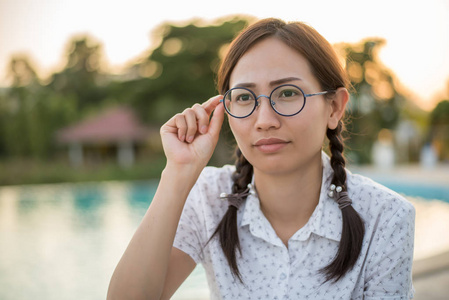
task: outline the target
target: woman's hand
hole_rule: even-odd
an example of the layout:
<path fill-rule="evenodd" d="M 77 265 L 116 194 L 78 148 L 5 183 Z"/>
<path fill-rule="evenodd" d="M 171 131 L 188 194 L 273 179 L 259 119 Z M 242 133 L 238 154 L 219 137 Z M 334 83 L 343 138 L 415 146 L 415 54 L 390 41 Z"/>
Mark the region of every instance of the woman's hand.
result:
<path fill-rule="evenodd" d="M 222 98 L 220 95 L 211 98 L 202 104 L 195 104 L 192 108 L 188 108 L 181 113 L 177 114 L 161 127 L 160 131 L 164 150 L 167 160 L 167 165 L 171 164 L 180 165 L 189 165 L 197 167 L 199 171 L 206 166 L 212 155 L 218 141 L 219 135 L 224 117 L 224 109 L 223 105 L 219 105 Z M 210 117 L 213 111 L 212 119 Z"/>
<path fill-rule="evenodd" d="M 216 96 L 201 105 L 197 104 L 181 113 L 176 115 L 163 125 L 160 130 L 164 149 L 167 159 L 167 165 L 162 174 L 154 197 L 149 208 L 116 268 L 112 277 L 108 291 L 108 299 L 161 299 L 161 295 L 171 295 L 194 268 L 196 263 L 186 254 L 179 250 L 172 251 L 173 242 L 185 202 L 202 169 L 206 166 L 217 144 L 221 127 L 224 117 L 224 106 L 219 104 L 222 96 Z M 170 265 L 176 265 L 170 269 Z"/>

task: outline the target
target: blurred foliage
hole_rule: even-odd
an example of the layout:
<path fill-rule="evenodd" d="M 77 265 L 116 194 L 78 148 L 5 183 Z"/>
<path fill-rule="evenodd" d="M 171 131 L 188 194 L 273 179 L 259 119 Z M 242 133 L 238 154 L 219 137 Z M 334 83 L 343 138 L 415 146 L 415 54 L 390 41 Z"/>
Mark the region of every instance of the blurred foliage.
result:
<path fill-rule="evenodd" d="M 144 122 L 152 127 L 157 128 L 173 115 L 196 103 L 201 103 L 217 93 L 215 86 L 215 78 L 218 65 L 230 42 L 252 19 L 242 17 L 231 17 L 206 25 L 196 20 L 184 26 L 163 23 L 153 33 L 154 47 L 148 50 L 148 54 L 135 61 L 121 74 L 110 74 L 104 67 L 102 47 L 93 37 L 81 36 L 70 39 L 64 55 L 65 66 L 44 82 L 40 80 L 31 61 L 25 56 L 14 56 L 10 61 L 8 74 L 11 84 L 9 88 L 0 90 L 0 161 L 37 161 L 60 164 L 62 151 L 56 143 L 54 133 L 58 130 L 99 112 L 112 104 L 122 104 L 132 107 Z M 370 162 L 372 145 L 376 141 L 378 133 L 384 128 L 394 130 L 402 120 L 411 120 L 421 127 L 425 126 L 427 115 L 398 91 L 394 76 L 378 59 L 377 52 L 384 43 L 383 39 L 368 39 L 359 43 L 336 45 L 346 60 L 346 68 L 353 86 L 348 112 L 348 129 L 351 138 L 347 141 L 350 160 L 357 163 Z M 440 120 L 447 120 L 447 101 L 442 103 L 432 112 L 431 123 L 433 137 L 448 136 L 446 123 Z M 214 157 L 216 163 L 229 162 L 231 142 L 229 130 L 225 127 Z M 28 168 L 19 167 L 24 173 Z M 70 178 L 62 175 L 58 178 Z M 160 157 L 160 152 L 153 157 Z"/>
<path fill-rule="evenodd" d="M 51 183 L 70 182 L 102 181 L 109 180 L 146 180 L 152 178 L 158 178 L 165 164 L 165 159 L 157 157 L 157 159 L 151 158 L 147 158 L 139 160 L 139 164 L 137 164 L 131 168 L 123 168 L 111 161 L 103 163 L 101 167 L 95 166 L 89 166 L 79 169 L 73 169 L 67 161 L 52 161 L 52 162 L 23 158 L 19 160 L 14 160 L 0 161 L 0 185 L 37 184 Z"/>
<path fill-rule="evenodd" d="M 40 159 L 44 158 L 48 158 L 50 154 L 54 152 L 55 146 L 53 140 L 53 132 L 72 119 L 70 113 L 75 111 L 76 99 L 56 93 L 49 88 L 40 84 L 39 80 L 29 60 L 25 57 L 21 57 L 20 60 L 13 58 L 11 63 L 12 85 L 6 92 L 0 95 L 0 155 L 4 157 L 31 157 Z M 18 64 L 22 67 L 17 68 Z"/>
<path fill-rule="evenodd" d="M 436 147 L 441 159 L 449 162 L 449 100 L 443 100 L 437 104 L 431 113 L 429 118 L 430 120 L 430 140 Z"/>
<path fill-rule="evenodd" d="M 164 23 L 155 31 L 154 38 L 160 41 L 148 56 L 136 62 L 120 76 L 107 73 L 103 69 L 101 45 L 90 36 L 80 36 L 71 39 L 63 56 L 66 62 L 62 70 L 55 73 L 44 83 L 39 79 L 31 61 L 25 56 L 16 56 L 11 59 L 8 75 L 12 84 L 8 89 L 0 89 L 0 160 L 5 161 L 44 161 L 48 163 L 60 156 L 61 150 L 55 141 L 55 132 L 100 111 L 113 104 L 124 104 L 133 108 L 147 124 L 158 127 L 174 114 L 181 111 L 197 102 L 202 102 L 216 94 L 214 79 L 221 55 L 228 44 L 248 23 L 249 19 L 233 17 L 226 20 L 218 20 L 215 25 L 201 26 L 197 21 L 182 27 Z M 25 174 L 23 182 L 30 182 Z M 28 168 L 16 168 L 24 172 Z"/>
<path fill-rule="evenodd" d="M 10 77 L 12 82 L 12 86 L 16 87 L 23 86 L 31 85 L 36 83 L 38 79 L 36 72 L 32 64 L 26 56 L 21 55 L 19 56 L 13 56 L 9 64 L 8 69 L 7 77 Z"/>
<path fill-rule="evenodd" d="M 347 108 L 348 118 L 346 126 L 349 134 L 349 138 L 346 142 L 350 159 L 356 163 L 367 163 L 371 162 L 373 144 L 377 140 L 379 132 L 383 129 L 393 130 L 398 126 L 400 119 L 407 119 L 424 118 L 425 113 L 400 93 L 396 85 L 394 75 L 386 67 L 382 65 L 378 57 L 378 52 L 380 48 L 386 42 L 382 39 L 371 38 L 355 44 L 340 44 L 336 46 L 342 52 L 346 60 L 346 69 L 352 85 L 351 97 Z"/>
<path fill-rule="evenodd" d="M 66 55 L 66 65 L 64 69 L 57 73 L 53 74 L 50 84 L 48 85 L 48 89 L 64 97 L 75 98 L 79 111 L 84 111 L 90 108 L 99 106 L 107 95 L 107 89 L 101 83 L 105 80 L 104 75 L 100 74 L 100 64 L 102 55 L 100 45 L 87 36 L 75 38 L 69 43 Z"/>
<path fill-rule="evenodd" d="M 201 103 L 217 93 L 215 87 L 215 74 L 219 66 L 220 56 L 234 36 L 246 26 L 249 21 L 235 18 L 217 25 L 207 26 L 200 26 L 192 24 L 182 27 L 175 26 L 170 24 L 164 24 L 155 30 L 154 38 L 160 40 L 160 44 L 153 50 L 149 56 L 136 63 L 129 71 L 137 78 L 126 82 L 131 88 L 126 89 L 128 93 L 126 96 L 132 106 L 135 107 L 145 121 L 158 125 L 169 119 L 174 113 L 179 112 L 196 103 Z"/>

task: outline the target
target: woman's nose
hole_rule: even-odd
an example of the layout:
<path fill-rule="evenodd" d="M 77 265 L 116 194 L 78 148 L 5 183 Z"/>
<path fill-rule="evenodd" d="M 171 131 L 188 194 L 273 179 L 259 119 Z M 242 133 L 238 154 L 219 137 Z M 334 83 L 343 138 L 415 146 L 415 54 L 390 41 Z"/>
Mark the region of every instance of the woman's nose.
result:
<path fill-rule="evenodd" d="M 259 129 L 266 130 L 272 128 L 278 128 L 280 125 L 279 115 L 276 113 L 270 104 L 271 99 L 264 95 L 260 95 L 257 100 L 257 107 L 255 112 L 256 122 L 256 127 Z"/>

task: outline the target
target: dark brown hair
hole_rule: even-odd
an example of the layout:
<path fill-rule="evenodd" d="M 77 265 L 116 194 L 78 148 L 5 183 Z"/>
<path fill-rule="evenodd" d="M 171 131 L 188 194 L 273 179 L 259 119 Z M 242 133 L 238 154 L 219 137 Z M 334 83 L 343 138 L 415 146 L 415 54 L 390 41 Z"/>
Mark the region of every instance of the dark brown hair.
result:
<path fill-rule="evenodd" d="M 223 95 L 229 88 L 230 76 L 239 59 L 256 43 L 268 37 L 275 37 L 300 53 L 308 62 L 313 74 L 321 85 L 322 90 L 335 90 L 341 87 L 349 88 L 349 81 L 334 49 L 318 32 L 311 27 L 301 22 L 287 23 L 278 19 L 265 19 L 255 23 L 239 34 L 231 44 L 227 54 L 223 60 L 218 73 L 217 83 L 219 92 Z M 321 270 L 327 280 L 337 281 L 353 267 L 357 260 L 361 250 L 364 234 L 364 224 L 358 213 L 350 205 L 342 209 L 342 235 L 338 251 L 332 262 Z M 234 206 L 230 206 L 211 238 L 218 234 L 220 243 L 233 274 L 242 280 L 238 267 L 236 253 L 241 251 L 237 227 L 237 210 Z M 344 145 L 341 134 L 344 125 L 340 120 L 338 126 L 334 129 L 328 129 L 327 134 L 331 156 L 331 164 L 333 171 L 332 183 L 347 190 L 346 182 L 345 161 L 343 154 Z M 252 178 L 253 168 L 237 147 L 236 171 L 233 175 L 232 193 L 241 193 L 245 191 Z"/>

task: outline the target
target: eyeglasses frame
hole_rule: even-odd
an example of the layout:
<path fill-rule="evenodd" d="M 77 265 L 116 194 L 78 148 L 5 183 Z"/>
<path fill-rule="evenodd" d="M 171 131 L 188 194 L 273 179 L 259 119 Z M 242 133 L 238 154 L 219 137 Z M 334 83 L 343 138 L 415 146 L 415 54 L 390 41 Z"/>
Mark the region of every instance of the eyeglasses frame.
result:
<path fill-rule="evenodd" d="M 278 114 L 285 117 L 289 117 L 294 116 L 300 113 L 304 108 L 306 104 L 307 97 L 310 97 L 320 95 L 324 95 L 329 93 L 336 92 L 336 90 L 330 90 L 311 94 L 307 94 L 299 87 L 295 85 L 291 84 L 284 84 L 276 87 L 272 90 L 269 96 L 261 94 L 262 95 L 257 96 L 253 91 L 248 88 L 244 87 L 237 87 L 229 89 L 224 95 L 223 99 L 219 100 L 223 103 L 225 109 L 228 114 L 235 118 L 242 119 L 248 117 L 253 114 L 253 113 L 260 104 L 258 100 L 263 97 L 268 99 L 271 107 Z M 271 98 L 274 92 L 278 89 L 285 86 L 290 86 L 294 87 L 298 89 L 302 92 L 304 98 L 304 102 L 302 106 L 299 111 L 293 114 L 283 114 L 277 111 L 275 107 L 274 108 L 275 102 Z M 255 100 L 255 104 L 253 108 L 250 113 L 244 116 L 239 117 L 232 114 L 228 109 L 225 104 L 225 99 L 228 93 L 237 89 L 243 89 L 248 91 L 254 96 Z"/>

